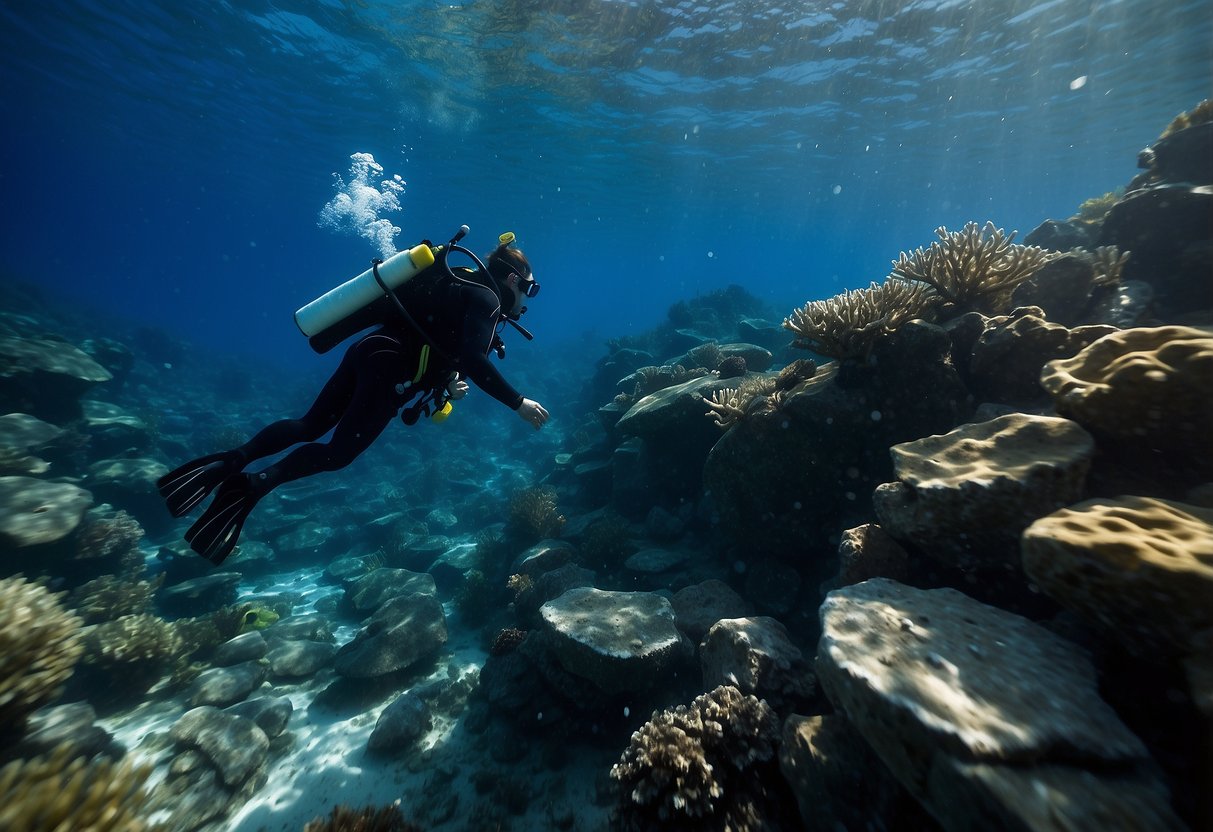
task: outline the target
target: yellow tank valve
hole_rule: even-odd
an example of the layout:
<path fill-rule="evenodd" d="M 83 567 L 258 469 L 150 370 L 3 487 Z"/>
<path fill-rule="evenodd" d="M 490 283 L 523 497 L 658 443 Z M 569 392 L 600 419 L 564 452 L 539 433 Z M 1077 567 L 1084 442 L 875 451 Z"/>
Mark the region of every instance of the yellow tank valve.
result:
<path fill-rule="evenodd" d="M 452 403 L 448 401 L 443 403 L 442 407 L 434 412 L 430 418 L 434 423 L 443 423 L 449 416 L 453 409 Z"/>

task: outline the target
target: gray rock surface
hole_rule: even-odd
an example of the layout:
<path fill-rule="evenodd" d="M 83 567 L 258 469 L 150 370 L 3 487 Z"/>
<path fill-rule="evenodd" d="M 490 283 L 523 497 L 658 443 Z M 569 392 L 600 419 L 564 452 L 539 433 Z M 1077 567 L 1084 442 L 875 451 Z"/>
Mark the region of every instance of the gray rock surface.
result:
<path fill-rule="evenodd" d="M 590 681 L 607 693 L 645 690 L 660 679 L 675 663 L 689 656 L 691 647 L 674 625 L 674 611 L 668 599 L 655 593 L 637 592 L 615 592 L 587 587 L 572 589 L 540 607 L 542 627 L 552 651 L 566 670 Z"/>
<path fill-rule="evenodd" d="M 214 707 L 204 706 L 189 710 L 171 729 L 170 736 L 178 744 L 196 750 L 217 769 L 224 783 L 230 787 L 237 787 L 265 764 L 270 741 L 265 733 L 253 720 L 221 711 Z"/>
<path fill-rule="evenodd" d="M 288 697 L 272 697 L 266 696 L 241 702 L 223 709 L 225 713 L 251 720 L 257 724 L 270 739 L 280 736 L 285 730 L 293 710 L 293 704 Z"/>
<path fill-rule="evenodd" d="M 18 757 L 31 757 L 50 753 L 59 746 L 66 743 L 71 746 L 73 756 L 91 757 L 112 747 L 113 736 L 96 724 L 96 714 L 93 706 L 84 701 L 42 708 L 31 717 L 25 735 L 18 746 Z"/>
<path fill-rule="evenodd" d="M 269 648 L 261 632 L 254 630 L 237 636 L 218 646 L 211 658 L 211 664 L 216 667 L 228 667 L 246 662 L 255 661 L 265 656 Z"/>
<path fill-rule="evenodd" d="M 334 639 L 330 622 L 321 615 L 310 614 L 290 617 L 276 622 L 266 633 L 267 640 L 273 643 L 296 640 L 319 641 L 333 643 Z"/>
<path fill-rule="evenodd" d="M 685 587 L 674 594 L 671 603 L 675 613 L 675 624 L 695 642 L 700 641 L 711 626 L 721 619 L 744 617 L 751 612 L 750 604 L 727 584 L 717 579 L 712 579 Z"/>
<path fill-rule="evenodd" d="M 415 593 L 410 595 L 395 597 L 383 604 L 351 642 L 341 647 L 334 658 L 334 667 L 339 674 L 349 677 L 364 678 L 378 676 L 408 667 L 438 651 L 447 641 L 447 631 L 442 605 L 431 593 Z"/>
<path fill-rule="evenodd" d="M 758 696 L 780 711 L 786 704 L 812 696 L 815 685 L 812 671 L 801 650 L 793 644 L 784 625 L 773 618 L 760 616 L 749 618 L 724 619 L 716 622 L 709 630 L 699 650 L 705 690 L 722 685 L 732 685 L 743 693 Z"/>
<path fill-rule="evenodd" d="M 407 693 L 399 697 L 383 710 L 368 740 L 367 750 L 380 753 L 405 750 L 414 744 L 433 725 L 428 706 L 418 695 Z"/>
<path fill-rule="evenodd" d="M 224 707 L 242 701 L 268 678 L 269 664 L 262 661 L 249 661 L 235 666 L 214 668 L 203 672 L 195 679 L 190 688 L 187 699 L 191 707 L 206 705 Z"/>
<path fill-rule="evenodd" d="M 276 677 L 295 678 L 311 676 L 331 662 L 337 651 L 337 647 L 333 643 L 302 640 L 291 640 L 276 643 L 266 654 L 266 659 L 269 661 L 272 675 Z"/>
<path fill-rule="evenodd" d="M 362 577 L 349 581 L 346 592 L 346 598 L 358 612 L 373 612 L 392 598 L 417 593 L 436 595 L 436 589 L 433 577 L 426 573 L 419 573 L 404 569 L 377 568 Z"/>
<path fill-rule="evenodd" d="M 898 779 L 946 828 L 1103 829 L 1098 820 L 1104 810 L 1092 798 L 1115 800 L 1122 829 L 1177 829 L 1163 785 L 1150 773 L 1145 747 L 1098 695 L 1095 671 L 1085 651 L 1023 618 L 977 602 L 952 589 L 918 590 L 882 578 L 831 592 L 821 608 L 822 634 L 818 650 L 817 674 L 823 688 Z"/>
<path fill-rule="evenodd" d="M 686 562 L 690 558 L 690 554 L 683 550 L 664 548 L 647 548 L 639 551 L 628 557 L 624 564 L 625 568 L 634 572 L 655 574 L 671 570 Z"/>
<path fill-rule="evenodd" d="M 1 476 L 0 481 L 0 541 L 7 546 L 18 548 L 57 542 L 71 534 L 80 524 L 93 499 L 89 491 L 67 483 L 54 483 L 21 476 Z"/>
<path fill-rule="evenodd" d="M 573 549 L 568 543 L 557 540 L 545 539 L 525 550 L 516 557 L 510 568 L 511 574 L 522 574 L 534 577 L 562 566 L 571 560 L 573 553 Z"/>

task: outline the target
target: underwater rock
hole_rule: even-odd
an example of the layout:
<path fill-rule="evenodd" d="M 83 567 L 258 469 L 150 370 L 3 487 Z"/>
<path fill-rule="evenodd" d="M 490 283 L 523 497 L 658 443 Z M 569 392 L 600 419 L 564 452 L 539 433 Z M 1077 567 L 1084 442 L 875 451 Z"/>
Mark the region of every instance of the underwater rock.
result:
<path fill-rule="evenodd" d="M 673 595 L 671 602 L 675 615 L 676 626 L 695 642 L 700 641 L 712 625 L 722 619 L 744 617 L 750 613 L 750 605 L 727 584 L 719 580 L 712 579 L 680 589 Z"/>
<path fill-rule="evenodd" d="M 571 560 L 574 552 L 570 544 L 561 540 L 545 539 L 521 552 L 514 560 L 510 568 L 511 574 L 520 574 L 534 577 L 562 566 Z"/>
<path fill-rule="evenodd" d="M 383 710 L 367 742 L 367 751 L 380 753 L 407 750 L 432 726 L 432 720 L 428 706 L 418 695 L 407 693 L 400 696 Z"/>
<path fill-rule="evenodd" d="M 265 633 L 266 639 L 276 646 L 281 641 L 311 641 L 332 643 L 335 639 L 332 633 L 332 627 L 328 619 L 320 615 L 310 614 L 282 619 Z"/>
<path fill-rule="evenodd" d="M 256 540 L 245 540 L 237 545 L 232 555 L 224 561 L 224 568 L 238 571 L 245 576 L 269 575 L 278 568 L 274 550 L 266 543 Z"/>
<path fill-rule="evenodd" d="M 142 420 L 111 403 L 94 400 L 82 401 L 83 415 L 83 432 L 89 437 L 89 452 L 93 459 L 140 452 L 148 448 L 152 441 L 151 430 Z"/>
<path fill-rule="evenodd" d="M 346 589 L 345 599 L 358 612 L 373 612 L 393 598 L 416 593 L 436 595 L 436 588 L 433 576 L 427 573 L 418 573 L 403 569 L 381 568 L 374 569 L 362 577 L 350 581 Z"/>
<path fill-rule="evenodd" d="M 693 513 L 693 504 L 689 501 L 683 503 L 679 514 L 675 514 L 658 505 L 652 506 L 647 515 L 645 521 L 646 536 L 657 542 L 671 542 L 677 540 L 685 533 L 689 520 Z"/>
<path fill-rule="evenodd" d="M 214 572 L 209 574 L 163 588 L 157 594 L 157 604 L 162 611 L 174 617 L 182 617 L 202 615 L 235 603 L 237 599 L 237 589 L 242 577 L 238 572 Z"/>
<path fill-rule="evenodd" d="M 671 668 L 690 654 L 691 646 L 674 625 L 674 611 L 667 598 L 654 593 L 638 592 L 615 592 L 586 587 L 570 590 L 540 607 L 540 618 L 551 649 L 566 670 L 590 681 L 607 693 L 644 690 L 659 682 Z"/>
<path fill-rule="evenodd" d="M 288 697 L 271 697 L 267 696 L 247 700 L 225 708 L 224 713 L 251 720 L 256 723 L 270 739 L 278 737 L 286 730 L 294 706 Z"/>
<path fill-rule="evenodd" d="M 710 628 L 699 649 L 704 687 L 710 689 L 723 685 L 732 685 L 745 694 L 751 694 L 765 700 L 779 712 L 812 696 L 815 684 L 811 668 L 800 650 L 791 641 L 783 624 L 773 618 L 760 616 L 749 618 L 724 619 L 717 622 Z"/>
<path fill-rule="evenodd" d="M 267 679 L 269 672 L 269 663 L 262 661 L 248 661 L 241 664 L 228 667 L 217 667 L 202 672 L 193 682 L 186 697 L 191 707 L 204 706 L 212 706 L 225 707 L 243 701 Z"/>
<path fill-rule="evenodd" d="M 90 465 L 87 472 L 87 484 L 98 499 L 118 505 L 136 517 L 146 528 L 158 530 L 168 529 L 171 521 L 156 490 L 156 481 L 169 471 L 167 466 L 153 459 L 141 458 L 103 459 Z"/>
<path fill-rule="evenodd" d="M 1117 330 L 1109 326 L 1084 326 L 1071 329 L 1045 320 L 1043 311 L 1036 307 L 1019 307 L 1010 314 L 986 319 L 984 329 L 973 347 L 969 366 L 969 386 L 978 400 L 985 402 L 1013 403 L 1047 399 L 1048 394 L 1040 383 L 1041 371 L 1047 362 L 1054 359 L 1071 357 L 1098 339 Z"/>
<path fill-rule="evenodd" d="M 201 706 L 186 712 L 170 731 L 170 736 L 175 742 L 188 748 L 195 749 L 218 770 L 223 782 L 230 787 L 238 787 L 264 765 L 268 754 L 269 740 L 265 733 L 253 720 L 227 713 L 210 706 Z"/>
<path fill-rule="evenodd" d="M 593 586 L 597 573 L 572 563 L 571 562 L 535 577 L 529 590 L 518 594 L 515 600 L 515 608 L 518 619 L 525 627 L 538 627 L 540 623 L 539 612 L 542 605 L 573 588 Z"/>
<path fill-rule="evenodd" d="M 1201 185 L 1213 184 L 1213 122 L 1203 121 L 1167 134 L 1138 154 L 1138 167 L 1148 169 L 1152 181 Z"/>
<path fill-rule="evenodd" d="M 748 371 L 761 373 L 769 370 L 774 361 L 774 357 L 770 350 L 756 344 L 740 342 L 719 344 L 721 352 L 725 360 L 735 357 L 742 358 Z"/>
<path fill-rule="evenodd" d="M 1158 185 L 1129 192 L 1111 208 L 1100 229 L 1098 246 L 1115 246 L 1132 254 L 1123 271 L 1125 279 L 1146 281 L 1155 289 L 1159 317 L 1165 318 L 1213 308 L 1213 280 L 1209 279 L 1213 264 L 1213 247 L 1209 246 L 1210 230 L 1213 225 L 1213 187 L 1191 185 Z"/>
<path fill-rule="evenodd" d="M 334 667 L 339 675 L 354 678 L 365 678 L 379 676 L 406 668 L 434 654 L 445 645 L 448 635 L 442 606 L 432 593 L 415 593 L 408 595 L 395 597 L 383 604 L 367 622 L 365 627 L 351 641 L 340 648 L 334 658 Z"/>
<path fill-rule="evenodd" d="M 1096 672 L 1084 650 L 1023 618 L 977 602 L 952 589 L 918 590 L 881 578 L 829 593 L 821 609 L 822 634 L 818 649 L 817 675 L 833 705 L 840 707 L 896 777 L 947 828 L 1119 828 L 1152 829 L 1179 828 L 1164 785 L 1154 776 L 1145 748 L 1098 695 Z"/>
<path fill-rule="evenodd" d="M 270 662 L 271 672 L 275 677 L 294 678 L 308 677 L 329 664 L 337 652 L 337 648 L 333 643 L 304 640 L 291 640 L 278 643 L 269 650 L 265 657 Z"/>
<path fill-rule="evenodd" d="M 836 832 L 840 830 L 895 829 L 928 831 L 939 827 L 900 785 L 842 713 L 821 716 L 790 715 L 784 722 L 779 754 L 781 772 L 796 796 L 805 828 L 814 832 Z"/>
<path fill-rule="evenodd" d="M 1085 501 L 1036 520 L 1023 534 L 1023 569 L 1042 591 L 1103 632 L 1111 640 L 1139 656 L 1176 658 L 1201 653 L 1213 631 L 1213 509 L 1140 496 Z"/>
<path fill-rule="evenodd" d="M 25 758 L 47 754 L 66 744 L 71 750 L 68 758 L 91 757 L 103 753 L 118 752 L 114 756 L 121 756 L 121 749 L 117 747 L 111 734 L 96 724 L 97 717 L 93 706 L 86 702 L 75 702 L 67 704 L 47 707 L 35 712 L 29 720 L 26 733 L 16 748 L 16 755 Z"/>
<path fill-rule="evenodd" d="M 908 541 L 939 560 L 964 568 L 980 566 L 1019 571 L 1019 535 L 1033 520 L 1081 499 L 1094 448 L 1093 438 L 1076 423 L 1066 419 L 1013 413 L 987 422 L 965 424 L 951 432 L 893 446 L 891 452 L 899 482 L 878 486 L 872 500 L 882 528 L 896 539 Z"/>
<path fill-rule="evenodd" d="M 1024 245 L 1035 246 L 1057 252 L 1068 252 L 1075 248 L 1091 248 L 1093 244 L 1094 229 L 1088 224 L 1075 219 L 1062 221 L 1047 219 L 1025 236 Z"/>
<path fill-rule="evenodd" d="M 1068 327 L 1077 326 L 1084 318 L 1096 285 L 1096 273 L 1092 259 L 1075 253 L 1065 253 L 1045 263 L 1013 291 L 1009 305 L 1013 311 L 1021 307 L 1034 307 L 1042 310 L 1040 317 L 1047 317 L 1049 321 Z"/>
<path fill-rule="evenodd" d="M 216 667 L 228 667 L 246 662 L 255 661 L 264 657 L 268 651 L 269 647 L 260 631 L 255 630 L 241 634 L 218 646 L 211 658 L 211 664 Z"/>
<path fill-rule="evenodd" d="M 1041 383 L 1052 394 L 1058 413 L 1073 419 L 1098 437 L 1101 452 L 1131 467 L 1153 469 L 1165 458 L 1168 481 L 1189 485 L 1213 479 L 1213 397 L 1210 393 L 1210 380 L 1213 376 L 1213 329 L 1175 326 L 1122 330 L 1101 338 L 1071 358 L 1049 362 L 1042 373 Z"/>
<path fill-rule="evenodd" d="M 69 483 L 54 483 L 21 476 L 2 476 L 0 480 L 0 540 L 6 547 L 19 548 L 55 543 L 65 538 L 76 530 L 93 501 L 92 493 Z"/>
<path fill-rule="evenodd" d="M 822 593 L 877 577 L 883 577 L 901 581 L 907 578 L 909 570 L 909 555 L 886 531 L 876 524 L 864 524 L 847 530 L 842 533 L 838 550 L 839 571 L 836 576 L 822 585 Z"/>
<path fill-rule="evenodd" d="M 745 576 L 744 591 L 745 597 L 751 600 L 760 611 L 779 615 L 790 613 L 795 607 L 803 581 L 800 572 L 785 562 L 771 558 L 762 558 L 748 565 Z"/>
<path fill-rule="evenodd" d="M 616 427 L 623 435 L 639 437 L 651 441 L 660 441 L 672 438 L 704 423 L 702 399 L 731 386 L 730 381 L 708 375 L 665 388 L 645 396 L 631 406 Z"/>
<path fill-rule="evenodd" d="M 81 417 L 80 397 L 96 384 L 110 380 L 112 376 L 107 370 L 79 349 L 62 341 L 0 337 L 0 401 L 11 403 L 4 409 L 22 411 L 54 424 L 65 424 Z"/>
<path fill-rule="evenodd" d="M 48 463 L 31 454 L 54 443 L 65 435 L 65 430 L 24 413 L 8 413 L 0 417 L 0 474 L 28 475 L 45 473 L 50 467 Z"/>
<path fill-rule="evenodd" d="M 306 561 L 325 551 L 333 551 L 340 543 L 334 530 L 331 526 L 316 521 L 306 520 L 302 522 L 292 523 L 287 531 L 274 537 L 272 541 L 272 547 L 284 560 L 299 561 Z"/>
<path fill-rule="evenodd" d="M 1089 314 L 1087 323 L 1104 324 L 1124 329 L 1140 326 L 1147 317 L 1153 304 L 1154 291 L 1150 284 L 1137 280 L 1123 280 L 1116 286 L 1111 288 L 1108 294 L 1101 296 L 1093 305 Z"/>
<path fill-rule="evenodd" d="M 667 548 L 647 548 L 634 553 L 625 560 L 624 565 L 626 569 L 635 572 L 653 574 L 665 572 L 676 568 L 690 559 L 690 555 L 687 551 Z"/>
<path fill-rule="evenodd" d="M 425 519 L 426 524 L 431 528 L 436 528 L 446 531 L 458 525 L 459 521 L 455 514 L 448 510 L 435 508 L 428 512 Z"/>

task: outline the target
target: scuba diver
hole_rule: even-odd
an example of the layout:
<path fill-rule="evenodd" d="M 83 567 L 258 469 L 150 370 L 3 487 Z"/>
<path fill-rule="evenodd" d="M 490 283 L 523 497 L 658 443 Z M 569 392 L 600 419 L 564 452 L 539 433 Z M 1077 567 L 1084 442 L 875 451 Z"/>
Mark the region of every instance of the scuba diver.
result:
<path fill-rule="evenodd" d="M 267 426 L 240 447 L 192 460 L 161 478 L 156 485 L 173 517 L 185 516 L 215 490 L 214 501 L 184 535 L 193 550 L 218 565 L 233 551 L 245 521 L 260 499 L 279 485 L 324 471 L 342 469 L 369 447 L 398 412 L 405 424 L 414 424 L 423 413 L 440 422 L 450 410 L 450 402 L 468 393 L 467 378 L 538 431 L 550 417 L 544 406 L 517 393 L 488 358 L 489 352 L 505 357 L 499 329 L 508 322 L 529 340 L 533 336 L 517 323 L 540 288 L 527 259 L 508 231 L 484 262 L 457 243 L 468 230 L 464 225 L 446 246 L 432 247 L 428 241 L 385 262 L 375 260 L 372 269 L 296 312 L 296 321 L 319 353 L 376 323 L 380 327 L 353 343 L 309 410 L 301 418 L 280 420 Z M 323 307 L 328 325 L 312 335 L 303 320 L 310 307 Z M 244 470 L 252 461 L 277 454 L 299 443 L 307 443 L 254 474 Z M 447 256 L 455 250 L 471 258 L 479 269 L 448 267 Z M 349 287 L 372 291 L 375 301 L 366 304 L 349 298 Z M 316 441 L 333 429 L 328 442 Z"/>

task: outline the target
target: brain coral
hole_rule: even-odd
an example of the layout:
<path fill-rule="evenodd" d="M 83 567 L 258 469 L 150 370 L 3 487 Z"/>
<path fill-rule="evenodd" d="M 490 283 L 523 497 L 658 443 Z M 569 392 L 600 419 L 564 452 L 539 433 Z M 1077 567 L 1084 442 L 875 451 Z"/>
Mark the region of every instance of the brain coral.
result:
<path fill-rule="evenodd" d="M 21 729 L 28 715 L 54 698 L 71 675 L 82 650 L 80 635 L 81 620 L 70 614 L 59 602 L 59 596 L 51 593 L 41 585 L 28 582 L 20 575 L 0 581 L 0 734 Z"/>
<path fill-rule="evenodd" d="M 1213 408 L 1211 381 L 1213 377 L 1213 329 L 1179 326 L 1122 330 L 1099 339 L 1073 357 L 1047 363 L 1040 381 L 1053 396 L 1059 413 L 1071 417 L 1102 439 L 1138 445 L 1144 442 L 1148 449 L 1169 456 L 1173 462 L 1196 469 L 1203 476 L 1213 475 L 1213 447 L 1210 443 Z"/>
<path fill-rule="evenodd" d="M 753 806 L 751 790 L 761 784 L 754 768 L 773 760 L 780 731 L 780 720 L 766 703 L 731 686 L 721 686 L 696 698 L 690 705 L 655 713 L 650 721 L 633 734 L 628 747 L 610 774 L 620 784 L 620 826 L 630 830 L 700 830 L 760 828 L 749 824 Z"/>
<path fill-rule="evenodd" d="M 1145 497 L 1124 497 L 1114 500 L 1091 500 L 1061 510 L 1035 521 L 1024 533 L 1022 543 L 1024 569 L 1047 595 L 1109 632 L 1112 638 L 1139 653 L 1178 656 L 1198 652 L 1213 627 L 1213 509 Z"/>

